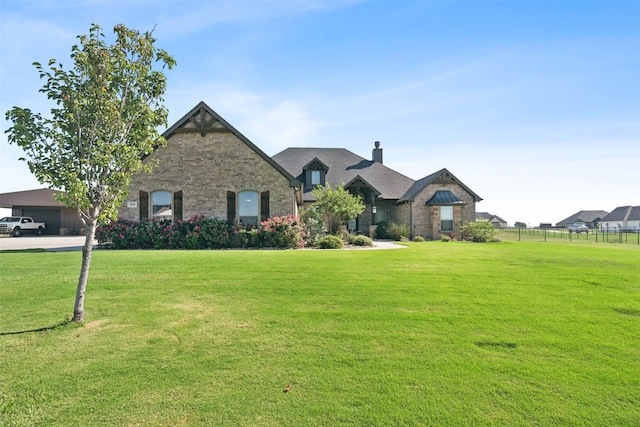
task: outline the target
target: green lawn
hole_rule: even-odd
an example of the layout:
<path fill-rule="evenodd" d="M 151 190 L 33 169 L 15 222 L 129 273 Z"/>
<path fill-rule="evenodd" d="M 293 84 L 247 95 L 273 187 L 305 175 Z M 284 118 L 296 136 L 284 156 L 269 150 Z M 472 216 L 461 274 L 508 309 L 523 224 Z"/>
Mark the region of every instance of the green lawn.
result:
<path fill-rule="evenodd" d="M 547 425 L 640 426 L 640 249 L 636 246 L 513 242 L 482 244 L 430 242 L 411 244 L 409 249 L 336 251 L 96 251 L 88 284 L 85 324 L 64 324 L 71 314 L 81 253 L 2 253 L 0 277 L 0 425 L 120 426 L 425 425 Z"/>

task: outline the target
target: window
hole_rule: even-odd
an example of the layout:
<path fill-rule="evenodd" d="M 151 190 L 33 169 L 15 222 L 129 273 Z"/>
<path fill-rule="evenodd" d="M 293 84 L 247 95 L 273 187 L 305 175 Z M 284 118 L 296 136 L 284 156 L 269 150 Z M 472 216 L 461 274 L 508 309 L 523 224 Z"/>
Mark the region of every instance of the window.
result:
<path fill-rule="evenodd" d="M 239 210 L 239 222 L 243 225 L 251 225 L 258 226 L 259 204 L 259 195 L 257 192 L 249 191 L 245 191 L 240 193 L 239 194 L 238 208 Z"/>
<path fill-rule="evenodd" d="M 319 170 L 314 170 L 312 171 L 311 172 L 311 185 L 313 186 L 320 185 L 321 183 L 320 179 L 321 179 Z"/>
<path fill-rule="evenodd" d="M 151 194 L 152 216 L 155 219 L 162 219 L 171 221 L 173 217 L 172 206 L 172 193 L 165 191 L 156 191 Z"/>
<path fill-rule="evenodd" d="M 440 218 L 441 222 L 440 231 L 453 231 L 453 206 L 440 206 Z"/>
<path fill-rule="evenodd" d="M 387 221 L 386 210 L 378 207 L 376 208 L 375 219 L 375 223 L 378 224 L 383 221 L 385 222 Z"/>

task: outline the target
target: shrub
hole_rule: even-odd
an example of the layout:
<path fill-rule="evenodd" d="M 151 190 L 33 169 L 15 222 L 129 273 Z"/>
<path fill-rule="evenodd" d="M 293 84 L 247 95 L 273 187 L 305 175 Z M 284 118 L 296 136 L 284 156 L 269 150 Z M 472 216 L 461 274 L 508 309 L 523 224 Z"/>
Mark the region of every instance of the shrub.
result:
<path fill-rule="evenodd" d="M 260 234 L 261 240 L 264 246 L 282 248 L 304 247 L 304 231 L 299 218 L 289 215 L 280 217 L 272 217 L 260 223 Z"/>
<path fill-rule="evenodd" d="M 354 245 L 355 246 L 371 246 L 373 245 L 372 241 L 369 237 L 362 235 L 357 235 L 350 239 L 350 244 Z"/>
<path fill-rule="evenodd" d="M 292 247 L 301 247 L 304 243 L 304 232 L 298 219 L 292 216 L 274 217 L 262 222 L 260 229 L 240 227 L 219 219 L 212 219 L 199 215 L 195 215 L 187 221 L 178 221 L 172 224 L 166 221 L 147 221 L 136 222 L 121 219 L 100 227 L 96 231 L 96 239 L 101 247 L 117 249 L 207 249 L 269 247 L 287 248 Z"/>
<path fill-rule="evenodd" d="M 476 221 L 472 222 L 469 222 L 463 225 L 461 229 L 463 235 L 465 240 L 469 240 L 473 242 L 478 242 L 483 243 L 496 241 L 496 230 L 490 222 L 486 221 Z"/>
<path fill-rule="evenodd" d="M 375 237 L 379 239 L 391 239 L 397 241 L 403 240 L 403 239 L 408 237 L 409 233 L 408 225 L 403 224 L 389 223 L 383 221 L 377 224 Z"/>
<path fill-rule="evenodd" d="M 343 240 L 339 237 L 332 235 L 328 235 L 319 239 L 317 246 L 321 249 L 341 249 L 343 246 Z"/>
<path fill-rule="evenodd" d="M 445 234 L 441 234 L 441 238 L 439 239 L 443 242 L 446 242 L 455 241 L 455 238 L 449 235 Z"/>
<path fill-rule="evenodd" d="M 386 221 L 382 221 L 377 224 L 376 228 L 375 235 L 374 237 L 378 239 L 388 239 L 388 231 L 389 225 Z"/>
<path fill-rule="evenodd" d="M 388 233 L 389 238 L 395 241 L 400 241 L 408 237 L 408 227 L 404 224 L 400 225 L 398 224 L 392 223 L 389 228 Z"/>
<path fill-rule="evenodd" d="M 414 242 L 425 242 L 425 239 L 421 236 L 417 236 L 414 238 Z"/>
<path fill-rule="evenodd" d="M 300 220 L 304 235 L 306 246 L 315 247 L 319 239 L 326 235 L 326 231 L 323 224 L 323 219 L 320 213 L 315 208 L 311 207 L 312 208 L 300 209 Z"/>

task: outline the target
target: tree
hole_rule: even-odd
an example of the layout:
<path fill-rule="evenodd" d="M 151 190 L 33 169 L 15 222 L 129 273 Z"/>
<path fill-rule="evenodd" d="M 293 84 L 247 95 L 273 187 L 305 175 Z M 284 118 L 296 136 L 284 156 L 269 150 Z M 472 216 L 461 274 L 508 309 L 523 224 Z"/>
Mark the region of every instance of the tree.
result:
<path fill-rule="evenodd" d="M 84 321 L 84 300 L 96 226 L 116 218 L 118 208 L 127 196 L 127 190 L 132 174 L 150 170 L 151 165 L 143 163 L 143 157 L 165 142 L 156 129 L 160 126 L 166 126 L 168 113 L 163 104 L 163 95 L 166 89 L 166 78 L 162 71 L 154 68 L 157 63 L 170 69 L 175 65 L 175 60 L 163 50 L 154 47 L 153 31 L 142 33 L 128 28 L 121 24 L 114 27 L 115 44 L 107 45 L 100 26 L 93 24 L 88 35 L 78 35 L 80 43 L 72 47 L 73 68 L 67 72 L 54 58 L 49 61 L 48 70 L 39 63 L 33 63 L 40 75 L 46 82 L 40 91 L 57 104 L 49 119 L 16 106 L 6 113 L 6 118 L 14 124 L 7 130 L 9 143 L 15 143 L 25 151 L 27 164 L 41 184 L 67 192 L 58 199 L 67 206 L 77 209 L 86 227 L 86 235 L 72 321 Z"/>
<path fill-rule="evenodd" d="M 514 226 L 516 227 L 514 228 L 525 228 L 527 227 L 525 223 L 523 222 L 515 222 Z"/>
<path fill-rule="evenodd" d="M 318 211 L 322 216 L 329 233 L 335 235 L 339 234 L 341 225 L 345 224 L 349 220 L 357 218 L 365 209 L 360 196 L 353 196 L 340 185 L 333 191 L 328 184 L 326 187 L 318 186 L 312 190 L 312 194 L 316 197 L 317 201 L 314 205 Z"/>

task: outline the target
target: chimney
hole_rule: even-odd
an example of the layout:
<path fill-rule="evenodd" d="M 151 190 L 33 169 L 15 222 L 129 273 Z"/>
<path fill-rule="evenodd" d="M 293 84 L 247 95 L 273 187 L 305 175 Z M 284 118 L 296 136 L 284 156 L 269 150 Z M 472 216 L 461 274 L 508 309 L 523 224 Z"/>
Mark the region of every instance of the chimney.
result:
<path fill-rule="evenodd" d="M 383 163 L 383 155 L 382 150 L 380 147 L 380 143 L 381 142 L 377 141 L 375 143 L 375 147 L 372 151 L 372 161 L 376 162 Z"/>

